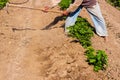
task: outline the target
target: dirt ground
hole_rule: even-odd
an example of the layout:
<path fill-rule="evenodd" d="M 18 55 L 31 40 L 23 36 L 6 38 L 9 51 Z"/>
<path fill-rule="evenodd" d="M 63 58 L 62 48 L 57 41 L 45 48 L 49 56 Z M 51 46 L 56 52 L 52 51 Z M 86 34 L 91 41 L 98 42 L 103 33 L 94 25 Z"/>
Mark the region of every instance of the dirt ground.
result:
<path fill-rule="evenodd" d="M 95 34 L 94 35 L 93 39 L 92 37 L 92 42 L 93 46 L 96 50 L 100 49 L 102 50 L 106 50 L 107 54 L 109 58 L 109 65 L 106 71 L 102 71 L 96 72 L 93 71 L 93 66 L 88 65 L 86 61 L 85 62 L 86 58 L 84 54 L 85 49 L 78 43 L 76 43 L 72 42 L 72 38 L 66 36 L 64 32 L 64 23 L 65 21 L 60 19 L 61 14 L 57 13 L 51 13 L 53 12 L 45 13 L 44 12 L 37 10 L 23 8 L 11 7 L 7 7 L 9 14 L 4 10 L 0 10 L 0 80 L 120 80 L 120 11 L 111 6 L 104 1 L 106 0 L 99 0 L 99 4 L 100 4 L 103 15 L 106 21 L 107 27 L 109 34 L 107 43 L 103 41 L 105 40 Z M 26 3 L 19 6 L 24 6 L 36 8 L 42 8 L 42 6 L 46 4 L 44 0 L 28 0 L 30 1 Z M 83 9 L 80 15 L 83 17 L 87 18 L 90 23 L 92 24 L 91 20 L 88 15 L 85 9 Z M 60 20 L 56 24 L 51 26 L 49 30 L 41 30 L 54 21 L 54 19 Z M 54 8 L 53 10 L 58 10 L 58 8 Z M 10 0 L 13 1 L 13 2 L 18 0 Z M 25 0 L 20 0 L 21 2 Z"/>

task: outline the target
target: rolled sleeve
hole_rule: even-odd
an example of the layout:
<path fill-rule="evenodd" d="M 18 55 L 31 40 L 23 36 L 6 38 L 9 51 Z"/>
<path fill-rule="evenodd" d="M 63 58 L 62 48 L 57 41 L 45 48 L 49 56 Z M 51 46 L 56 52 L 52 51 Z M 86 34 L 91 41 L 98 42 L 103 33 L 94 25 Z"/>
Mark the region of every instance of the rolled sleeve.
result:
<path fill-rule="evenodd" d="M 69 6 L 70 7 L 66 10 L 69 12 L 72 12 L 76 10 L 81 4 L 83 0 L 75 0 L 75 2 Z"/>

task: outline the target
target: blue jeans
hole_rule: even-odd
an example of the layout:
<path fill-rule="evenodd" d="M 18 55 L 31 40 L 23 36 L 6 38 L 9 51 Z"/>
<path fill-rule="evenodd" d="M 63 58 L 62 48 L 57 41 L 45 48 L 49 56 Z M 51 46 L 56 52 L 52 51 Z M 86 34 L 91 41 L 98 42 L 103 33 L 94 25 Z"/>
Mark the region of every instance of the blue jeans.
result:
<path fill-rule="evenodd" d="M 108 35 L 106 27 L 105 21 L 103 17 L 98 3 L 95 3 L 97 4 L 92 7 L 88 8 L 85 9 L 88 11 L 88 12 L 94 24 L 96 32 L 99 36 L 108 36 Z M 79 14 L 83 7 L 84 6 L 79 6 L 77 10 L 70 14 L 66 20 L 65 25 L 65 32 L 66 32 L 70 31 L 66 28 L 72 26 L 75 24 L 75 23 Z"/>

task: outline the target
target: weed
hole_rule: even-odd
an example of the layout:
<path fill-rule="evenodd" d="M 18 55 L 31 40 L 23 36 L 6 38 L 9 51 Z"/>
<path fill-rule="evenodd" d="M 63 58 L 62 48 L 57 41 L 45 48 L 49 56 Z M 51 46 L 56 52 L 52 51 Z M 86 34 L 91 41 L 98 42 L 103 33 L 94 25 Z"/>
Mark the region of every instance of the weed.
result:
<path fill-rule="evenodd" d="M 112 5 L 113 6 L 114 6 L 120 10 L 120 0 L 105 0 Z"/>
<path fill-rule="evenodd" d="M 62 10 L 64 10 L 68 8 L 72 2 L 72 0 L 61 0 L 60 4 L 59 2 L 59 6 L 60 6 Z"/>
<path fill-rule="evenodd" d="M 5 4 L 9 1 L 7 0 L 0 0 L 0 9 L 2 9 L 7 5 Z"/>

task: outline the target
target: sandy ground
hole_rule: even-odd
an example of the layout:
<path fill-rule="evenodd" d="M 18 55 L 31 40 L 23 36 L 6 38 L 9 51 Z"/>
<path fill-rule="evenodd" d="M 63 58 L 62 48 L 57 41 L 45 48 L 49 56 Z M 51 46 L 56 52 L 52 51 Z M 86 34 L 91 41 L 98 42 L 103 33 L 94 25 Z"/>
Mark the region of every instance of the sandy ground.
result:
<path fill-rule="evenodd" d="M 64 27 L 64 20 L 61 20 L 61 14 L 48 12 L 50 13 L 45 13 L 38 10 L 35 10 L 23 8 L 8 7 L 9 14 L 4 10 L 0 10 L 0 80 L 120 80 L 120 26 L 120 11 L 119 11 L 111 6 L 104 1 L 106 0 L 99 0 L 99 1 L 103 15 L 106 21 L 107 27 L 109 34 L 107 43 L 104 42 L 103 38 L 100 37 L 95 34 L 93 38 L 92 39 L 93 47 L 96 49 L 106 50 L 107 48 L 107 54 L 109 58 L 109 65 L 106 71 L 100 71 L 97 73 L 93 71 L 93 66 L 89 66 L 86 61 L 85 63 L 86 58 L 84 55 L 84 48 L 78 43 L 76 43 L 72 42 L 73 39 L 65 35 L 63 25 Z M 41 6 L 46 4 L 44 0 L 29 0 L 31 1 L 19 6 L 26 6 L 36 8 L 42 8 Z M 57 20 L 60 20 L 57 24 L 56 24 L 50 27 L 52 28 L 48 30 L 42 30 L 40 29 L 44 28 L 52 22 L 53 22 L 57 16 Z M 86 9 L 83 9 L 80 15 L 83 17 L 87 18 L 90 23 L 92 24 L 91 20 L 85 10 Z M 15 0 L 11 0 L 12 2 L 17 1 Z M 57 10 L 57 8 L 56 8 L 52 10 Z M 44 4 L 40 3 L 44 2 Z M 21 0 L 22 3 L 23 0 Z M 13 30 L 16 29 L 18 30 Z"/>

